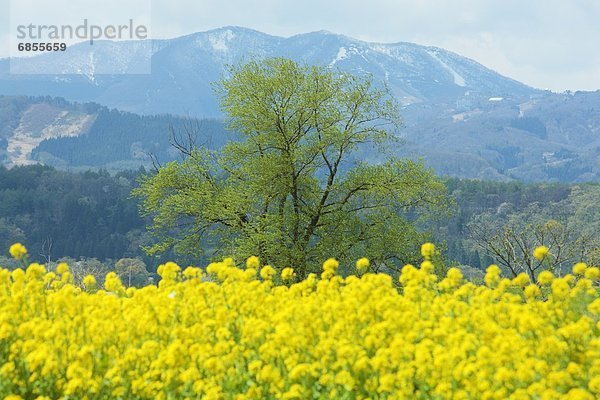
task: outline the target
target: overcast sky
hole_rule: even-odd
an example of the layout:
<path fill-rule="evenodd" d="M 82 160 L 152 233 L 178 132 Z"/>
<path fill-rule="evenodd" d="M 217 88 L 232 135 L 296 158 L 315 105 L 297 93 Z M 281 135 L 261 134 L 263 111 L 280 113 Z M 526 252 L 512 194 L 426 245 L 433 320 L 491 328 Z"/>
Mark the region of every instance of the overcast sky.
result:
<path fill-rule="evenodd" d="M 346 0 L 342 1 L 308 0 L 279 1 L 271 0 L 210 0 L 152 0 L 152 37 L 167 38 L 228 25 L 244 26 L 275 35 L 286 36 L 324 29 L 368 41 L 387 42 L 406 41 L 442 47 L 473 59 L 507 76 L 539 88 L 547 88 L 555 91 L 600 89 L 600 0 Z M 7 44 L 9 36 L 9 0 L 0 0 L 0 56 L 8 56 Z M 47 13 L 49 24 L 53 12 L 57 15 L 74 4 L 74 0 L 11 0 L 22 2 L 51 4 L 53 11 Z M 95 0 L 107 14 L 123 14 L 122 7 L 107 7 L 105 1 Z M 121 5 L 128 2 L 120 0 Z"/>

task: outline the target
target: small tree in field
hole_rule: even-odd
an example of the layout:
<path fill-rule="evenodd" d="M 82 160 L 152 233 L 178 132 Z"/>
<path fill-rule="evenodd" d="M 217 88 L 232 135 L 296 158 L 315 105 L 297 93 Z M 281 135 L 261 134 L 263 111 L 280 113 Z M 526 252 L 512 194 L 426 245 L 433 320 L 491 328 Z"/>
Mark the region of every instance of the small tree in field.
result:
<path fill-rule="evenodd" d="M 115 265 L 115 271 L 120 278 L 123 284 L 128 287 L 136 286 L 137 288 L 148 284 L 148 280 L 150 276 L 147 270 L 146 265 L 143 261 L 137 258 L 122 258 L 117 261 Z"/>
<path fill-rule="evenodd" d="M 418 247 L 424 239 L 407 217 L 433 210 L 441 210 L 447 203 L 445 187 L 431 172 L 418 163 L 393 159 L 377 164 L 353 160 L 357 151 L 371 144 L 381 147 L 398 145 L 389 131 L 399 125 L 398 107 L 386 89 L 376 88 L 370 78 L 361 78 L 320 67 L 301 66 L 290 60 L 278 58 L 252 62 L 231 70 L 231 78 L 221 81 L 218 91 L 223 110 L 229 118 L 230 128 L 240 133 L 243 140 L 230 143 L 216 153 L 201 147 L 191 147 L 183 161 L 169 163 L 145 178 L 134 193 L 142 199 L 142 210 L 153 217 L 152 231 L 158 240 L 149 252 L 161 252 L 173 247 L 178 251 L 198 254 L 201 242 L 206 247 L 216 248 L 216 256 L 232 255 L 241 259 L 253 255 L 279 268 L 293 266 L 300 279 L 329 256 L 348 261 L 367 256 L 376 268 L 387 268 L 418 259 Z"/>

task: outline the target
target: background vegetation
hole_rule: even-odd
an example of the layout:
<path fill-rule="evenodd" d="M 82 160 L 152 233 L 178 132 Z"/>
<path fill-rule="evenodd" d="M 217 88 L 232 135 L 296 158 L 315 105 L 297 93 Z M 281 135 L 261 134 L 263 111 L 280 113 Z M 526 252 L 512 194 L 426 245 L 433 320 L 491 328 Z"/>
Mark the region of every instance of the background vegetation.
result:
<path fill-rule="evenodd" d="M 0 244 L 2 251 L 0 266 L 12 266 L 12 260 L 8 256 L 8 247 L 15 242 L 26 243 L 33 260 L 44 262 L 69 257 L 75 260 L 95 258 L 108 266 L 114 260 L 125 258 L 140 258 L 147 264 L 149 271 L 154 272 L 161 259 L 148 257 L 139 246 L 151 242 L 145 226 L 151 222 L 139 216 L 137 200 L 130 198 L 130 190 L 136 186 L 136 180 L 143 171 L 130 171 L 111 175 L 105 172 L 91 172 L 79 173 L 60 171 L 50 167 L 28 166 L 10 169 L 0 168 Z M 600 214 L 600 184 L 532 184 L 450 179 L 446 182 L 448 193 L 456 202 L 454 216 L 419 224 L 419 228 L 443 248 L 446 260 L 454 264 L 468 265 L 476 276 L 483 276 L 483 271 L 489 264 L 500 261 L 478 244 L 472 228 L 475 223 L 497 227 L 497 233 L 510 225 L 511 221 L 519 221 L 522 227 L 529 224 L 538 225 L 554 220 L 566 225 L 569 235 L 570 248 L 578 249 L 584 238 L 589 244 L 583 258 L 594 264 L 599 264 Z M 206 258 L 187 261 L 201 263 L 214 257 L 210 247 L 204 242 Z M 48 249 L 49 240 L 53 245 Z"/>

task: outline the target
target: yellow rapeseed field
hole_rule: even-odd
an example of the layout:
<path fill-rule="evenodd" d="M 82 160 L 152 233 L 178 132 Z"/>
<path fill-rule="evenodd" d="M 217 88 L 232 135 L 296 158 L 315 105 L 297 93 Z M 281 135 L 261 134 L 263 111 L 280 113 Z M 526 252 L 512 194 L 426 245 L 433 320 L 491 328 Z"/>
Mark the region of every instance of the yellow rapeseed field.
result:
<path fill-rule="evenodd" d="M 127 290 L 114 273 L 109 273 L 103 284 L 88 276 L 82 289 L 73 285 L 68 266 L 62 263 L 53 273 L 36 263 L 15 271 L 0 270 L 0 398 L 10 399 L 298 399 L 600 399 L 600 300 L 594 286 L 600 275 L 598 269 L 577 263 L 571 276 L 557 277 L 545 272 L 534 285 L 524 274 L 512 280 L 502 278 L 499 267 L 490 266 L 482 286 L 464 281 L 460 270 L 453 268 L 438 282 L 429 259 L 434 246 L 423 247 L 424 261 L 420 267 L 405 265 L 399 278 L 369 272 L 369 260 L 361 259 L 356 264 L 357 276 L 339 277 L 337 260 L 326 260 L 321 277 L 313 275 L 296 284 L 292 267 L 277 271 L 251 256 L 244 267 L 236 267 L 230 258 L 202 269 L 189 267 L 183 270 L 173 262 L 159 266 L 159 285 Z M 26 261 L 25 248 L 11 247 L 12 256 Z"/>

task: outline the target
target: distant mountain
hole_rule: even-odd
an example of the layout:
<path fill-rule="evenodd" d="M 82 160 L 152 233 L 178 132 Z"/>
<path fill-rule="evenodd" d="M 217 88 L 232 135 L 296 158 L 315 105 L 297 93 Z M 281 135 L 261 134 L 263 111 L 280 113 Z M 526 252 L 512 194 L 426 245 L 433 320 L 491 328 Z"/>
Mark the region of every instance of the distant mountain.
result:
<path fill-rule="evenodd" d="M 405 144 L 389 149 L 388 154 L 423 160 L 440 174 L 460 177 L 506 180 L 582 182 L 600 180 L 600 91 L 557 94 L 536 89 L 502 76 L 472 60 L 442 49 L 407 43 L 385 44 L 369 43 L 323 31 L 282 38 L 243 28 L 227 27 L 173 39 L 142 42 L 98 42 L 93 46 L 79 45 L 68 49 L 69 56 L 46 54 L 22 61 L 21 67 L 40 73 L 58 67 L 67 71 L 78 70 L 81 75 L 9 75 L 8 60 L 0 60 L 0 94 L 13 95 L 0 100 L 0 156 L 5 164 L 40 162 L 63 167 L 105 166 L 121 168 L 148 163 L 146 153 L 158 153 L 164 162 L 178 156 L 169 145 L 170 126 L 181 133 L 189 120 L 181 117 L 221 117 L 211 85 L 226 75 L 226 66 L 255 58 L 280 56 L 360 74 L 372 74 L 376 82 L 387 84 L 401 103 L 405 127 L 399 132 Z M 204 119 L 199 140 L 217 146 L 236 135 L 225 131 L 222 122 Z M 113 67 L 122 72 L 137 71 L 147 54 L 151 55 L 152 73 L 147 75 L 102 75 Z M 17 97 L 13 96 L 58 96 L 81 103 L 94 102 L 103 106 L 72 104 L 59 99 Z M 378 161 L 380 156 L 368 148 L 361 148 L 358 157 Z"/>
<path fill-rule="evenodd" d="M 63 99 L 46 97 L 32 98 L 21 96 L 9 97 L 0 95 L 0 161 L 6 166 L 33 164 L 37 162 L 31 157 L 33 151 L 42 142 L 48 139 L 63 137 L 71 137 L 86 134 L 94 122 L 100 106 L 92 104 L 85 105 L 69 103 Z"/>
<path fill-rule="evenodd" d="M 137 169 L 141 166 L 150 167 L 154 161 L 161 163 L 178 159 L 180 153 L 174 147 L 175 141 L 183 145 L 188 144 L 188 132 L 195 143 L 217 149 L 235 135 L 227 131 L 221 121 L 212 119 L 198 119 L 166 115 L 142 116 L 104 107 L 93 103 L 80 104 L 68 102 L 61 98 L 12 96 L 0 96 L 0 164 L 10 167 L 17 165 L 43 164 L 72 169 L 104 168 L 110 170 Z"/>
<path fill-rule="evenodd" d="M 548 92 L 533 96 L 527 101 L 510 98 L 475 99 L 465 104 L 463 98 L 455 104 L 417 105 L 405 108 L 404 115 L 407 126 L 401 131 L 406 143 L 394 153 L 416 159 L 421 158 L 440 174 L 466 178 L 502 180 L 578 182 L 600 181 L 600 91 L 557 94 Z"/>
<path fill-rule="evenodd" d="M 370 73 L 377 82 L 386 82 L 402 104 L 447 102 L 461 97 L 468 93 L 476 93 L 485 96 L 529 96 L 537 91 L 512 79 L 504 77 L 474 61 L 442 49 L 407 43 L 384 44 L 370 43 L 323 31 L 282 38 L 239 27 L 227 27 L 168 40 L 116 42 L 97 42 L 92 46 L 83 43 L 69 48 L 66 53 L 46 53 L 31 59 L 13 60 L 22 69 L 38 74 L 57 69 L 67 72 L 77 72 L 81 75 L 9 75 L 9 60 L 0 60 L 0 95 L 58 96 L 81 102 L 95 102 L 122 110 L 144 114 L 158 114 L 165 113 L 206 117 L 220 116 L 211 84 L 224 76 L 227 64 L 236 64 L 252 58 L 282 56 L 312 64 L 324 65 L 359 74 Z M 105 75 L 107 71 L 129 72 L 137 70 L 151 53 L 151 75 Z"/>
<path fill-rule="evenodd" d="M 586 181 L 600 181 L 600 91 L 591 93 L 547 94 L 518 105 L 506 100 L 483 101 L 468 112 L 451 109 L 433 109 L 426 105 L 406 107 L 404 113 L 407 126 L 401 132 L 404 144 L 387 150 L 389 154 L 423 160 L 442 175 L 500 180 L 581 182 Z M 173 145 L 173 131 L 181 142 L 185 142 L 188 132 L 196 134 L 196 142 L 216 149 L 237 136 L 234 132 L 227 131 L 223 123 L 214 119 L 196 119 L 165 115 L 157 116 L 142 116 L 92 104 L 73 104 L 57 98 L 0 97 L 0 161 L 7 166 L 40 163 L 63 168 L 85 169 L 91 167 L 117 170 L 152 165 L 148 154 L 154 154 L 160 163 L 178 159 L 180 155 Z M 364 146 L 355 157 L 376 162 L 383 156 Z"/>

